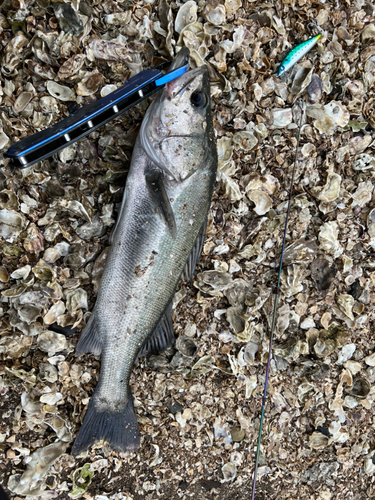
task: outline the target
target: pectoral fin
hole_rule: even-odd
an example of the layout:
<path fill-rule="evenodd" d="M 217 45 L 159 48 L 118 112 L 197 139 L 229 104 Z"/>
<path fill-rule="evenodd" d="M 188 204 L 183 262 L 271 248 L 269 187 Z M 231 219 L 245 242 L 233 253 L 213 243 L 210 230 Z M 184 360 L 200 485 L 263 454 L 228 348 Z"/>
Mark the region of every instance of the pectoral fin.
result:
<path fill-rule="evenodd" d="M 146 183 L 149 190 L 151 196 L 155 204 L 158 211 L 162 216 L 166 224 L 173 239 L 176 239 L 177 231 L 175 219 L 173 211 L 164 183 L 163 176 L 161 172 L 155 170 L 146 174 Z"/>
<path fill-rule="evenodd" d="M 190 281 L 193 277 L 194 273 L 202 251 L 205 238 L 206 229 L 207 225 L 207 217 L 200 231 L 190 254 L 181 277 L 182 281 Z"/>
<path fill-rule="evenodd" d="M 172 303 L 170 303 L 167 309 L 151 337 L 149 337 L 141 348 L 138 354 L 138 358 L 146 356 L 150 354 L 158 354 L 162 352 L 169 347 L 174 345 L 175 341 L 172 318 Z"/>

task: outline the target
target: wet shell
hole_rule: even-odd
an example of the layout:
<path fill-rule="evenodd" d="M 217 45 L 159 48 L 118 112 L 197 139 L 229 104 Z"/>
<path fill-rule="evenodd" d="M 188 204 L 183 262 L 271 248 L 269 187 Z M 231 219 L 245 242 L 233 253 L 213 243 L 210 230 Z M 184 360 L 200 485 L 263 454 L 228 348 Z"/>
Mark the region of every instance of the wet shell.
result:
<path fill-rule="evenodd" d="M 9 274 L 5 267 L 1 266 L 0 267 L 0 282 L 5 283 L 7 283 L 9 280 Z"/>
<path fill-rule="evenodd" d="M 83 23 L 70 3 L 54 3 L 54 9 L 55 15 L 57 19 L 61 30 L 68 34 L 73 35 L 77 35 L 83 32 Z"/>
<path fill-rule="evenodd" d="M 319 102 L 322 96 L 323 92 L 323 83 L 319 76 L 315 74 L 311 75 L 311 80 L 309 84 L 306 89 L 311 103 L 315 103 Z"/>

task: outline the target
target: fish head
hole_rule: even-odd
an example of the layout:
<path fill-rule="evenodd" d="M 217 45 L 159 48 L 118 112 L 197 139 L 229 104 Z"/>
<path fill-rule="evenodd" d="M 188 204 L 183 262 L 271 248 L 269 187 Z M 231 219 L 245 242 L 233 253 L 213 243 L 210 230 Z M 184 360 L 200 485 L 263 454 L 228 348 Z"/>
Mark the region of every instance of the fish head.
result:
<path fill-rule="evenodd" d="M 149 158 L 164 171 L 165 175 L 181 182 L 190 176 L 200 168 L 205 168 L 209 154 L 216 155 L 211 108 L 209 76 L 207 66 L 202 66 L 196 69 L 191 70 L 166 85 L 156 98 L 148 110 L 141 127 L 140 136 L 142 146 Z"/>

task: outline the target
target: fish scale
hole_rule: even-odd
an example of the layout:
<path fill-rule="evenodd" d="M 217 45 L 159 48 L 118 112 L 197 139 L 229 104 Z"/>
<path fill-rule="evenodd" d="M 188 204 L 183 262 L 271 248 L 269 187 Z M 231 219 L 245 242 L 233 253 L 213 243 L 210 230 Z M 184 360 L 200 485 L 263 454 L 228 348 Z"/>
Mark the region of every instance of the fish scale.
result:
<path fill-rule="evenodd" d="M 100 379 L 94 394 L 91 398 L 84 421 L 71 452 L 75 455 L 103 438 L 117 451 L 134 452 L 141 443 L 129 383 L 135 359 L 143 352 L 155 352 L 155 348 L 163 349 L 174 343 L 173 330 L 164 326 L 171 324 L 171 303 L 179 280 L 187 263 L 189 269 L 193 269 L 202 243 L 202 234 L 210 204 L 217 167 L 217 155 L 213 129 L 207 68 L 203 67 L 191 71 L 175 80 L 173 88 L 163 89 L 146 113 L 134 150 L 121 210 L 111 239 L 112 243 L 102 277 L 94 310 L 82 334 L 76 350 L 78 355 L 87 352 L 102 354 Z M 186 58 L 186 49 L 182 49 L 176 58 Z"/>

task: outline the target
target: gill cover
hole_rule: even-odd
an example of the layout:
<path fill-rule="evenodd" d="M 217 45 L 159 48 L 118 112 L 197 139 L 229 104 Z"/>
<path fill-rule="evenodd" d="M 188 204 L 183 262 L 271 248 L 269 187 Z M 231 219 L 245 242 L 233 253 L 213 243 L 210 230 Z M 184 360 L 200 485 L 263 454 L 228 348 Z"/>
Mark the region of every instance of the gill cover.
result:
<path fill-rule="evenodd" d="M 168 83 L 155 99 L 149 108 L 143 121 L 140 132 L 140 139 L 141 145 L 149 159 L 163 171 L 166 178 L 180 182 L 190 176 L 203 162 L 208 149 L 207 128 L 207 114 L 210 114 L 210 97 L 208 72 L 206 66 L 189 71 L 180 77 Z M 180 66 L 182 60 L 186 59 L 188 49 L 183 48 L 172 63 L 171 68 Z"/>

